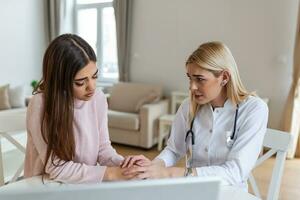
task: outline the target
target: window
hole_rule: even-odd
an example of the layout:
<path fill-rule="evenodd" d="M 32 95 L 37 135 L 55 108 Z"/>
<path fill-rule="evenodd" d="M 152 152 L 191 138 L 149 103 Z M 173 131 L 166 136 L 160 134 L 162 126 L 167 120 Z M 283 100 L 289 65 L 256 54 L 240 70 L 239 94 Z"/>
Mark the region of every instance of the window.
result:
<path fill-rule="evenodd" d="M 94 50 L 96 54 L 98 59 L 99 77 L 99 82 L 117 82 L 119 77 L 118 69 L 117 56 L 116 33 L 115 17 L 112 2 L 112 0 L 77 0 L 76 6 L 75 19 L 75 27 L 76 33 L 87 41 L 91 45 Z"/>

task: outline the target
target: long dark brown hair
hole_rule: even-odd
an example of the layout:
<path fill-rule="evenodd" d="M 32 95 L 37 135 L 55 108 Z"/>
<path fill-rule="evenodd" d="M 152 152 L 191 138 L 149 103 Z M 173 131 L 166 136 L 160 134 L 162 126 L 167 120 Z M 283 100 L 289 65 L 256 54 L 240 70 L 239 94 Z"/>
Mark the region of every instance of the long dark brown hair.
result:
<path fill-rule="evenodd" d="M 96 62 L 96 56 L 93 50 L 89 44 L 79 36 L 72 34 L 62 34 L 52 41 L 46 50 L 43 60 L 43 75 L 33 93 L 33 94 L 42 93 L 43 95 L 44 108 L 42 112 L 41 129 L 42 136 L 47 145 L 46 156 L 43 171 L 43 178 L 46 173 L 46 166 L 51 156 L 52 165 L 57 166 L 73 159 L 75 155 L 75 139 L 73 133 L 74 103 L 73 88 L 74 80 L 76 73 L 84 67 L 91 61 Z M 61 162 L 54 163 L 54 156 L 58 157 Z"/>

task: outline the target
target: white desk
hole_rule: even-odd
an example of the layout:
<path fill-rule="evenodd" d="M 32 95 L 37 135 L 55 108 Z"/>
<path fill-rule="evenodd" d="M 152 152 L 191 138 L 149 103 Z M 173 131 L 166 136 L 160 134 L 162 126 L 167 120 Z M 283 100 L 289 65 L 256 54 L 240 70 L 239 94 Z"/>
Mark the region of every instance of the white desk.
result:
<path fill-rule="evenodd" d="M 33 188 L 37 189 L 41 189 L 43 191 L 49 191 L 49 189 L 65 186 L 66 185 L 55 182 L 47 180 L 46 179 L 45 184 L 42 183 L 40 175 L 36 177 L 33 177 L 28 179 L 24 179 L 20 181 L 16 182 L 0 187 L 0 197 L 2 192 L 9 191 L 13 190 L 14 192 L 30 190 Z M 260 199 L 244 191 L 234 187 L 228 186 L 221 186 L 220 196 L 220 200 L 258 200 Z M 96 185 L 90 184 L 92 185 L 89 186 L 94 187 Z M 199 199 L 201 199 L 201 194 L 199 194 Z M 85 187 L 90 187 L 88 186 L 90 185 L 85 185 Z M 50 195 L 47 199 L 51 199 Z M 122 182 L 115 182 L 117 183 L 121 183 L 122 185 Z M 58 191 L 60 190 L 56 190 L 56 192 Z M 130 182 L 126 183 L 127 184 Z"/>

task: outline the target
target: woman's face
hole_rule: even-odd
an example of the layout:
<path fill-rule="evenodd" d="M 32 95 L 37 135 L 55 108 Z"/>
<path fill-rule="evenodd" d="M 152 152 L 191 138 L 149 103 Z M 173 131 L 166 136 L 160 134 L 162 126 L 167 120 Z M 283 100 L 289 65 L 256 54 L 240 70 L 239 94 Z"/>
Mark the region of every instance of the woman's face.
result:
<path fill-rule="evenodd" d="M 213 101 L 220 97 L 223 87 L 227 82 L 222 74 L 218 77 L 215 77 L 213 73 L 198 66 L 197 64 L 192 63 L 187 65 L 186 70 L 187 68 L 187 75 L 190 81 L 190 86 L 189 88 L 191 92 L 196 103 L 200 104 L 200 105 L 208 103 Z"/>
<path fill-rule="evenodd" d="M 98 77 L 97 72 L 98 74 L 98 70 L 96 66 L 96 63 L 92 61 L 90 61 L 86 66 L 79 71 L 77 73 L 75 76 L 73 86 L 73 91 L 75 98 L 86 101 L 90 100 L 94 94 L 96 87 L 96 81 Z"/>

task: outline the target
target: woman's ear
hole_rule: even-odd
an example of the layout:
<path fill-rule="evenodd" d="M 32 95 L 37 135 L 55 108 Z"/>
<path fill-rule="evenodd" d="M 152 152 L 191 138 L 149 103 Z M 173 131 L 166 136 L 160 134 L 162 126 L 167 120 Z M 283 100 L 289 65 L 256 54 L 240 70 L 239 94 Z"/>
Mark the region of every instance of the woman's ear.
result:
<path fill-rule="evenodd" d="M 221 82 L 221 86 L 225 86 L 227 82 L 224 80 Z"/>
<path fill-rule="evenodd" d="M 221 86 L 225 86 L 228 82 L 230 79 L 230 75 L 229 71 L 225 70 L 224 70 L 222 74 L 222 79 Z"/>

